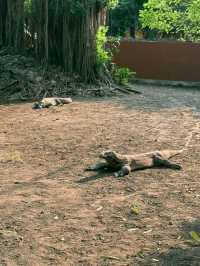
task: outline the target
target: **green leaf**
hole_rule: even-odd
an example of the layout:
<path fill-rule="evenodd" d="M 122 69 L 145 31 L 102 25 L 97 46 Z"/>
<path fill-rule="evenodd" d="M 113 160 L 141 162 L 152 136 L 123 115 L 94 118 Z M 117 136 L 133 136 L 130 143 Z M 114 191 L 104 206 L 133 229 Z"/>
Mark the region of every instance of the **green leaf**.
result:
<path fill-rule="evenodd" d="M 140 213 L 140 209 L 138 204 L 134 203 L 133 203 L 131 207 L 131 212 L 137 215 Z"/>
<path fill-rule="evenodd" d="M 189 232 L 189 233 L 193 240 L 194 240 L 200 243 L 200 237 L 198 233 L 194 231 L 193 231 Z"/>

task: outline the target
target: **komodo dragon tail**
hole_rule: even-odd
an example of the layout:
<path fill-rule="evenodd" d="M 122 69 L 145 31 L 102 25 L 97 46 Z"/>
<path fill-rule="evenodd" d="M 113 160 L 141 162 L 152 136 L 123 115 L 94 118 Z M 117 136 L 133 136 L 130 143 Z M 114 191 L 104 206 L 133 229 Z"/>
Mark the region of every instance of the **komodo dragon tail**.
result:
<path fill-rule="evenodd" d="M 178 155 L 184 151 L 182 150 L 173 150 L 167 149 L 169 150 L 164 150 L 160 151 L 162 157 L 168 160 L 169 159 L 177 155 Z"/>
<path fill-rule="evenodd" d="M 195 127 L 194 127 L 186 139 L 186 142 L 184 146 L 181 150 L 167 150 L 162 152 L 164 153 L 163 156 L 166 152 L 166 156 L 169 158 L 171 158 L 177 155 L 178 155 L 183 152 L 187 150 L 193 137 L 194 133 L 197 133 L 199 130 L 200 124 L 198 121 Z"/>

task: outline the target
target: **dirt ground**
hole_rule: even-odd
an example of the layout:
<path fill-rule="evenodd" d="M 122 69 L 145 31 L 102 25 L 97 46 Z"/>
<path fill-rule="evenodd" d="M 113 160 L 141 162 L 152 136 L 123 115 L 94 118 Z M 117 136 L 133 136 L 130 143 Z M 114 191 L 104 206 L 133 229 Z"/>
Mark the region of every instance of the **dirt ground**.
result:
<path fill-rule="evenodd" d="M 188 150 L 174 159 L 183 166 L 183 170 L 156 169 L 134 172 L 129 176 L 122 178 L 115 178 L 112 173 L 97 173 L 85 172 L 84 169 L 96 161 L 100 152 L 106 149 L 113 149 L 122 153 L 144 152 L 158 149 L 183 147 L 188 134 L 199 121 L 198 113 L 200 92 L 182 89 L 142 87 L 138 85 L 143 94 L 119 98 L 101 99 L 75 99 L 72 104 L 61 107 L 39 110 L 31 110 L 31 103 L 0 105 L 0 266 L 22 265 L 26 266 L 59 265 L 72 266 L 115 265 L 119 266 L 152 265 L 200 265 L 200 247 L 190 237 L 189 232 L 194 231 L 200 233 L 200 182 L 199 178 L 200 166 L 200 131 L 194 134 Z M 138 214 L 134 214 L 131 210 L 134 203 L 140 208 Z"/>

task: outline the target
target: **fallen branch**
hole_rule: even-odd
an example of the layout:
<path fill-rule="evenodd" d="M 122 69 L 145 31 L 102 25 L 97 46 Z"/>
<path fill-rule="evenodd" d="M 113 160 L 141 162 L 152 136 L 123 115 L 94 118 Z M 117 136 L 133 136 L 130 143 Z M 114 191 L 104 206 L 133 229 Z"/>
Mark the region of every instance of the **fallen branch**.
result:
<path fill-rule="evenodd" d="M 142 92 L 136 90 L 131 88 L 128 86 L 126 86 L 126 90 L 127 90 L 136 94 L 142 94 Z"/>
<path fill-rule="evenodd" d="M 121 87 L 115 87 L 115 90 L 117 90 L 126 94 L 130 94 L 131 93 L 127 90 Z"/>
<path fill-rule="evenodd" d="M 139 94 L 143 94 L 141 92 L 133 89 L 127 86 L 125 87 L 115 87 L 115 89 L 124 93 L 128 94 L 132 93 Z"/>
<path fill-rule="evenodd" d="M 102 258 L 107 259 L 119 261 L 122 260 L 120 258 L 113 256 L 101 256 Z"/>

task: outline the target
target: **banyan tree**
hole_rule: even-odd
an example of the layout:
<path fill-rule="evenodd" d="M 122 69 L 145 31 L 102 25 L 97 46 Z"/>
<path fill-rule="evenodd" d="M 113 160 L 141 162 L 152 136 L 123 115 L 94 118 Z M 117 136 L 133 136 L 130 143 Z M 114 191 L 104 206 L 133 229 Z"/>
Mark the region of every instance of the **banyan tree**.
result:
<path fill-rule="evenodd" d="M 30 51 L 33 55 L 46 64 L 53 64 L 61 66 L 68 74 L 78 74 L 84 81 L 92 81 L 98 78 L 97 58 L 96 41 L 96 34 L 100 25 L 105 25 L 106 14 L 108 7 L 115 4 L 118 0 L 0 0 L 0 46 L 11 46 L 17 51 Z"/>

